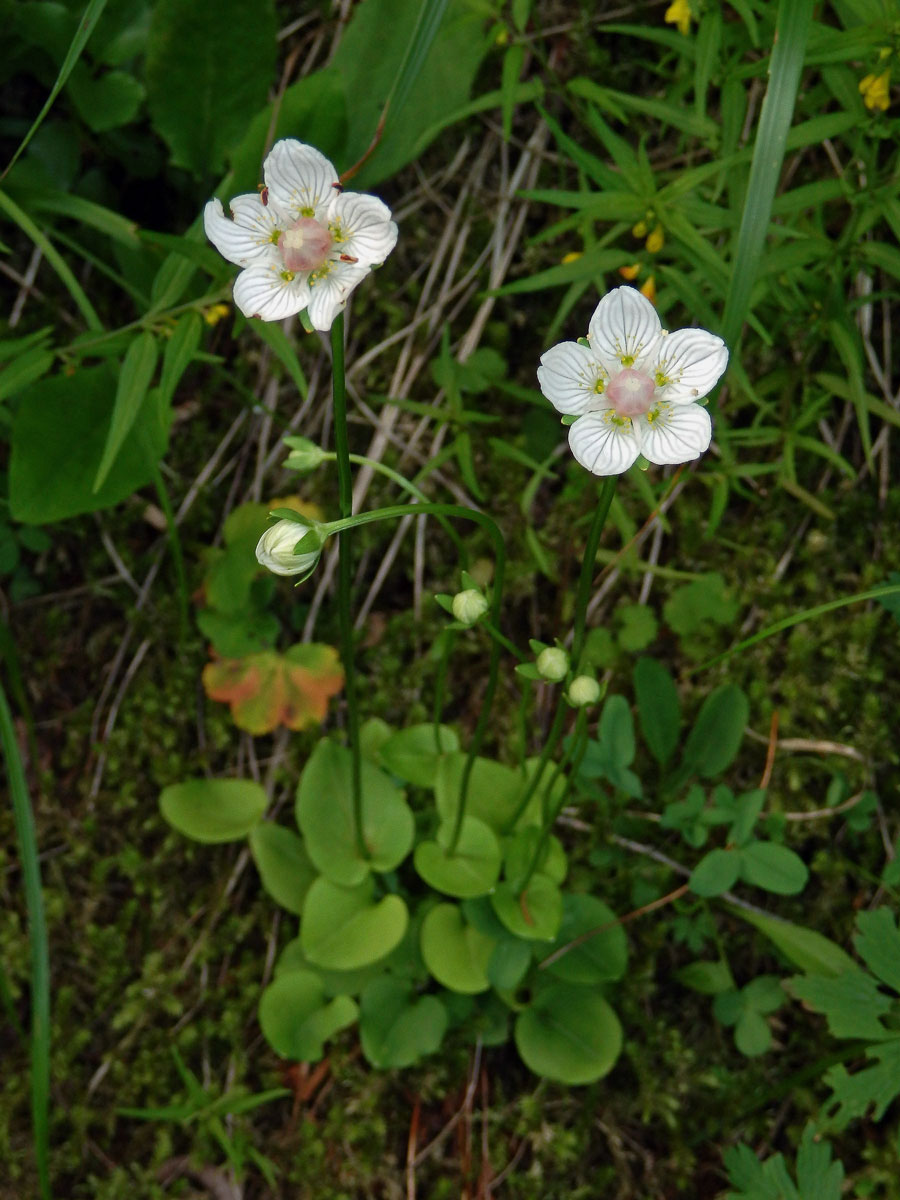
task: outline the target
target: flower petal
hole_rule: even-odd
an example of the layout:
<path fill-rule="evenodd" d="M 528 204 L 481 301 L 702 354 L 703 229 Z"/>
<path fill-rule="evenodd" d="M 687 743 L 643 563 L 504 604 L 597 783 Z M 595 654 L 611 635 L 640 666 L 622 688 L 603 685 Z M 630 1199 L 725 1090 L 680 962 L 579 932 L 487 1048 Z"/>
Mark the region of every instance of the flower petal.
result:
<path fill-rule="evenodd" d="M 325 222 L 337 193 L 338 174 L 329 160 L 317 149 L 293 139 L 282 139 L 274 145 L 264 163 L 264 178 L 277 206 L 290 211 L 295 219 L 304 215 Z"/>
<path fill-rule="evenodd" d="M 311 294 L 308 305 L 308 314 L 313 328 L 322 331 L 330 330 L 334 318 L 345 306 L 350 293 L 369 272 L 369 268 L 358 265 L 331 262 L 327 272 L 314 272 L 310 278 L 310 286 Z"/>
<path fill-rule="evenodd" d="M 597 362 L 591 351 L 575 342 L 563 342 L 553 347 L 542 355 L 537 373 L 539 386 L 544 396 L 562 413 L 582 415 L 599 404 L 598 382 L 605 384 L 608 378 L 606 371 Z"/>
<path fill-rule="evenodd" d="M 334 251 L 357 259 L 360 265 L 369 266 L 380 265 L 395 246 L 398 235 L 397 225 L 391 220 L 391 213 L 387 206 L 376 197 L 355 193 L 343 193 L 335 197 L 330 216 L 330 226 L 334 239 Z"/>
<path fill-rule="evenodd" d="M 723 373 L 728 363 L 729 352 L 722 339 L 702 329 L 690 328 L 674 332 L 663 338 L 657 352 L 656 374 L 665 376 L 666 382 L 660 385 L 659 395 L 667 402 L 678 404 L 690 403 L 707 395 Z"/>
<path fill-rule="evenodd" d="M 662 331 L 659 317 L 653 305 L 636 289 L 624 286 L 612 290 L 601 299 L 590 321 L 588 337 L 593 350 L 608 371 L 612 372 L 625 367 L 642 368 L 655 350 Z"/>
<path fill-rule="evenodd" d="M 593 474 L 604 476 L 622 473 L 634 463 L 640 451 L 638 440 L 631 419 L 617 417 L 613 410 L 608 409 L 601 412 L 588 413 L 574 422 L 569 431 L 569 443 L 573 454 L 578 462 Z"/>
<path fill-rule="evenodd" d="M 711 439 L 711 419 L 706 409 L 698 404 L 661 402 L 645 416 L 637 419 L 637 431 L 640 442 L 640 452 L 651 462 L 658 465 L 680 464 L 696 458 L 708 449 Z"/>
<path fill-rule="evenodd" d="M 266 321 L 278 320 L 302 311 L 310 303 L 310 290 L 305 273 L 296 275 L 291 279 L 286 279 L 283 265 L 279 263 L 253 264 L 239 274 L 234 285 L 234 302 L 246 317 L 258 317 Z"/>
<path fill-rule="evenodd" d="M 268 258 L 277 259 L 277 249 L 272 236 L 276 230 L 275 217 L 262 203 L 258 194 L 245 194 L 236 197 L 229 203 L 234 219 L 227 218 L 219 199 L 211 199 L 204 208 L 204 226 L 206 235 L 223 257 L 236 265 L 245 266 L 253 261 Z"/>

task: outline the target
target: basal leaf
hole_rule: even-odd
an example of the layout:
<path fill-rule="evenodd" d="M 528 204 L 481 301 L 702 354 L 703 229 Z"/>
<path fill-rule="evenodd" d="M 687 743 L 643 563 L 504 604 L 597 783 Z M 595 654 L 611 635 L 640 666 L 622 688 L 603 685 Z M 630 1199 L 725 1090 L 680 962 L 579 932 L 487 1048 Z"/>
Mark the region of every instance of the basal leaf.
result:
<path fill-rule="evenodd" d="M 383 959 L 400 944 L 408 925 L 408 909 L 402 898 L 396 895 L 387 895 L 377 902 L 373 898 L 374 889 L 371 877 L 356 887 L 344 888 L 321 877 L 314 882 L 306 896 L 300 934 L 302 949 L 312 964 L 335 970 L 355 970 Z"/>
<path fill-rule="evenodd" d="M 396 1069 L 408 1067 L 439 1049 L 448 1023 L 448 1015 L 445 1007 L 437 997 L 430 995 L 418 997 L 413 989 L 401 981 L 388 976 L 383 976 L 366 985 L 360 998 L 360 1037 L 365 1058 L 378 1069 Z"/>
<path fill-rule="evenodd" d="M 515 1028 L 516 1045 L 525 1064 L 538 1075 L 570 1085 L 587 1084 L 601 1078 L 610 1071 L 619 1055 L 622 1045 L 622 1029 L 617 1017 L 610 1005 L 591 988 L 581 988 L 562 983 L 555 983 L 538 991 L 531 1003 L 517 1018 Z"/>
<path fill-rule="evenodd" d="M 323 1053 L 323 1043 L 341 1029 L 350 1025 L 358 1018 L 357 1004 L 346 994 L 327 1001 L 320 979 L 310 971 L 286 971 L 275 978 L 262 993 L 259 1004 L 259 1022 L 267 1041 L 280 1056 L 289 1060 L 310 1062 L 319 1060 Z"/>
<path fill-rule="evenodd" d="M 298 644 L 283 654 L 269 650 L 235 659 L 216 660 L 205 667 L 202 675 L 204 688 L 210 699 L 229 703 L 235 724 L 250 733 L 259 735 L 271 732 L 281 724 L 296 730 L 306 729 L 323 719 L 326 713 L 328 700 L 339 692 L 343 685 L 343 673 L 336 650 L 323 644 Z"/>
<path fill-rule="evenodd" d="M 489 990 L 491 984 L 488 975 L 488 967 L 496 942 L 465 922 L 458 906 L 445 903 L 431 909 L 423 920 L 420 936 L 421 950 L 426 966 L 437 981 L 452 991 L 467 994 L 474 994 Z"/>
<path fill-rule="evenodd" d="M 269 801 L 265 792 L 258 783 L 248 780 L 195 779 L 171 785 L 163 789 L 159 802 L 162 814 L 169 823 L 180 832 L 200 842 L 215 843 L 235 840 L 245 837 L 260 821 Z"/>

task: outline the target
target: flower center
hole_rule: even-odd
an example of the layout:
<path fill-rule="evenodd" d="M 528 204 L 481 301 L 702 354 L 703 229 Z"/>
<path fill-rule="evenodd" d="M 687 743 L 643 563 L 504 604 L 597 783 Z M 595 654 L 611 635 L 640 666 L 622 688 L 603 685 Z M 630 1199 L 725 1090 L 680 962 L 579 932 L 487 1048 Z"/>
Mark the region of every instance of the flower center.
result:
<path fill-rule="evenodd" d="M 281 252 L 285 267 L 290 271 L 309 271 L 317 269 L 324 265 L 332 245 L 332 235 L 328 229 L 313 218 L 303 217 L 292 224 L 278 239 L 278 247 Z"/>
<path fill-rule="evenodd" d="M 646 414 L 652 405 L 656 386 L 654 380 L 643 371 L 625 367 L 607 385 L 605 394 L 610 404 L 619 416 L 630 417 Z"/>

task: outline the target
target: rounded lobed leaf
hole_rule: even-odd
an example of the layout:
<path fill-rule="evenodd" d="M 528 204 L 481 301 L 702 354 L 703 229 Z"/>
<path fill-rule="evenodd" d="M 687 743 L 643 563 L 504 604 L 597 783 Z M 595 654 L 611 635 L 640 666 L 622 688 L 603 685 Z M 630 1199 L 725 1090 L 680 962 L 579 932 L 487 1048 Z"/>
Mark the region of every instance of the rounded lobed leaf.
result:
<path fill-rule="evenodd" d="M 487 971 L 496 942 L 465 922 L 458 906 L 445 903 L 438 905 L 429 912 L 422 923 L 420 941 L 423 958 L 428 969 L 437 981 L 452 991 L 470 995 L 488 990 L 491 985 Z"/>
<path fill-rule="evenodd" d="M 279 974 L 267 987 L 260 998 L 258 1016 L 264 1036 L 275 1051 L 283 1057 L 295 1061 L 316 1061 L 322 1057 L 324 1041 L 356 1020 L 358 1013 L 357 1005 L 349 996 L 341 995 L 327 1002 L 322 984 L 317 975 L 309 971 L 295 970 Z"/>
<path fill-rule="evenodd" d="M 559 983 L 540 990 L 530 1005 L 517 1017 L 514 1034 L 516 1045 L 525 1064 L 538 1075 L 570 1085 L 588 1084 L 605 1076 L 613 1067 L 622 1047 L 622 1029 L 615 1012 L 605 1000 L 590 989 Z"/>
<path fill-rule="evenodd" d="M 342 887 L 321 876 L 312 884 L 305 898 L 300 937 L 302 950 L 312 964 L 329 969 L 341 971 L 355 970 L 385 958 L 401 941 L 408 926 L 408 909 L 403 899 L 395 895 L 387 895 L 377 902 L 373 898 L 372 878 L 353 888 Z"/>

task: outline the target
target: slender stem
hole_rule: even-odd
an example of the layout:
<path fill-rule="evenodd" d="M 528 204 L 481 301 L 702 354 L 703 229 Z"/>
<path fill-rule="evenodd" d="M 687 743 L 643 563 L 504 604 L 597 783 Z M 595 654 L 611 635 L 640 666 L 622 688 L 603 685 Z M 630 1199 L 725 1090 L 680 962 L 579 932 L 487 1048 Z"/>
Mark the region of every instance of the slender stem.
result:
<path fill-rule="evenodd" d="M 577 716 L 575 733 L 559 762 L 556 766 L 544 794 L 542 802 L 542 825 L 540 835 L 520 891 L 525 892 L 538 866 L 546 843 L 560 809 L 565 800 L 565 792 L 558 805 L 553 805 L 552 794 L 557 780 L 569 762 L 576 754 L 579 763 L 583 753 L 581 748 L 585 740 L 587 717 L 584 709 L 580 709 Z"/>
<path fill-rule="evenodd" d="M 571 658 L 573 670 L 577 673 L 584 644 L 587 609 L 590 599 L 597 552 L 605 523 L 615 490 L 617 477 L 611 476 L 605 479 L 599 493 L 598 501 L 587 538 L 577 590 L 573 626 L 573 640 Z M 548 761 L 555 754 L 566 712 L 566 703 L 564 692 L 560 691 L 552 725 L 544 745 L 537 768 L 506 827 L 512 830 L 526 809 L 539 784 Z"/>
<path fill-rule="evenodd" d="M 487 531 L 493 542 L 495 554 L 495 571 L 489 622 L 495 627 L 499 624 L 506 560 L 505 544 L 501 531 L 494 521 L 485 513 L 457 505 L 424 503 L 415 505 L 397 505 L 371 511 L 329 523 L 328 532 L 340 532 L 342 537 L 348 528 L 404 516 L 408 514 L 453 517 L 474 521 Z M 450 838 L 445 848 L 449 857 L 454 854 L 460 838 L 465 814 L 469 782 L 474 763 L 484 739 L 499 675 L 500 644 L 495 637 L 492 641 L 488 672 L 488 681 L 481 710 L 462 775 L 460 797 Z"/>
<path fill-rule="evenodd" d="M 603 482 L 587 539 L 577 591 L 573 626 L 572 661 L 573 669 L 577 672 L 585 638 L 586 614 L 591 595 L 591 591 L 596 564 L 596 556 L 605 523 L 616 487 L 618 476 L 609 476 Z"/>
<path fill-rule="evenodd" d="M 344 669 L 348 736 L 350 744 L 353 827 L 357 848 L 362 858 L 368 857 L 364 836 L 358 701 L 357 697 L 352 619 L 352 582 L 351 569 L 352 547 L 352 527 L 342 528 L 339 534 L 338 602 L 341 655 Z M 347 420 L 344 349 L 344 320 L 342 312 L 334 320 L 331 332 L 334 425 L 334 435 L 339 497 L 339 509 L 342 520 L 352 517 L 352 481 Z"/>
<path fill-rule="evenodd" d="M 439 644 L 438 652 L 439 658 L 435 687 L 433 707 L 433 723 L 435 735 L 435 744 L 437 751 L 441 750 L 441 736 L 440 729 L 443 710 L 446 698 L 446 685 L 449 661 L 456 640 L 454 629 L 448 628 L 443 631 L 438 640 Z"/>

